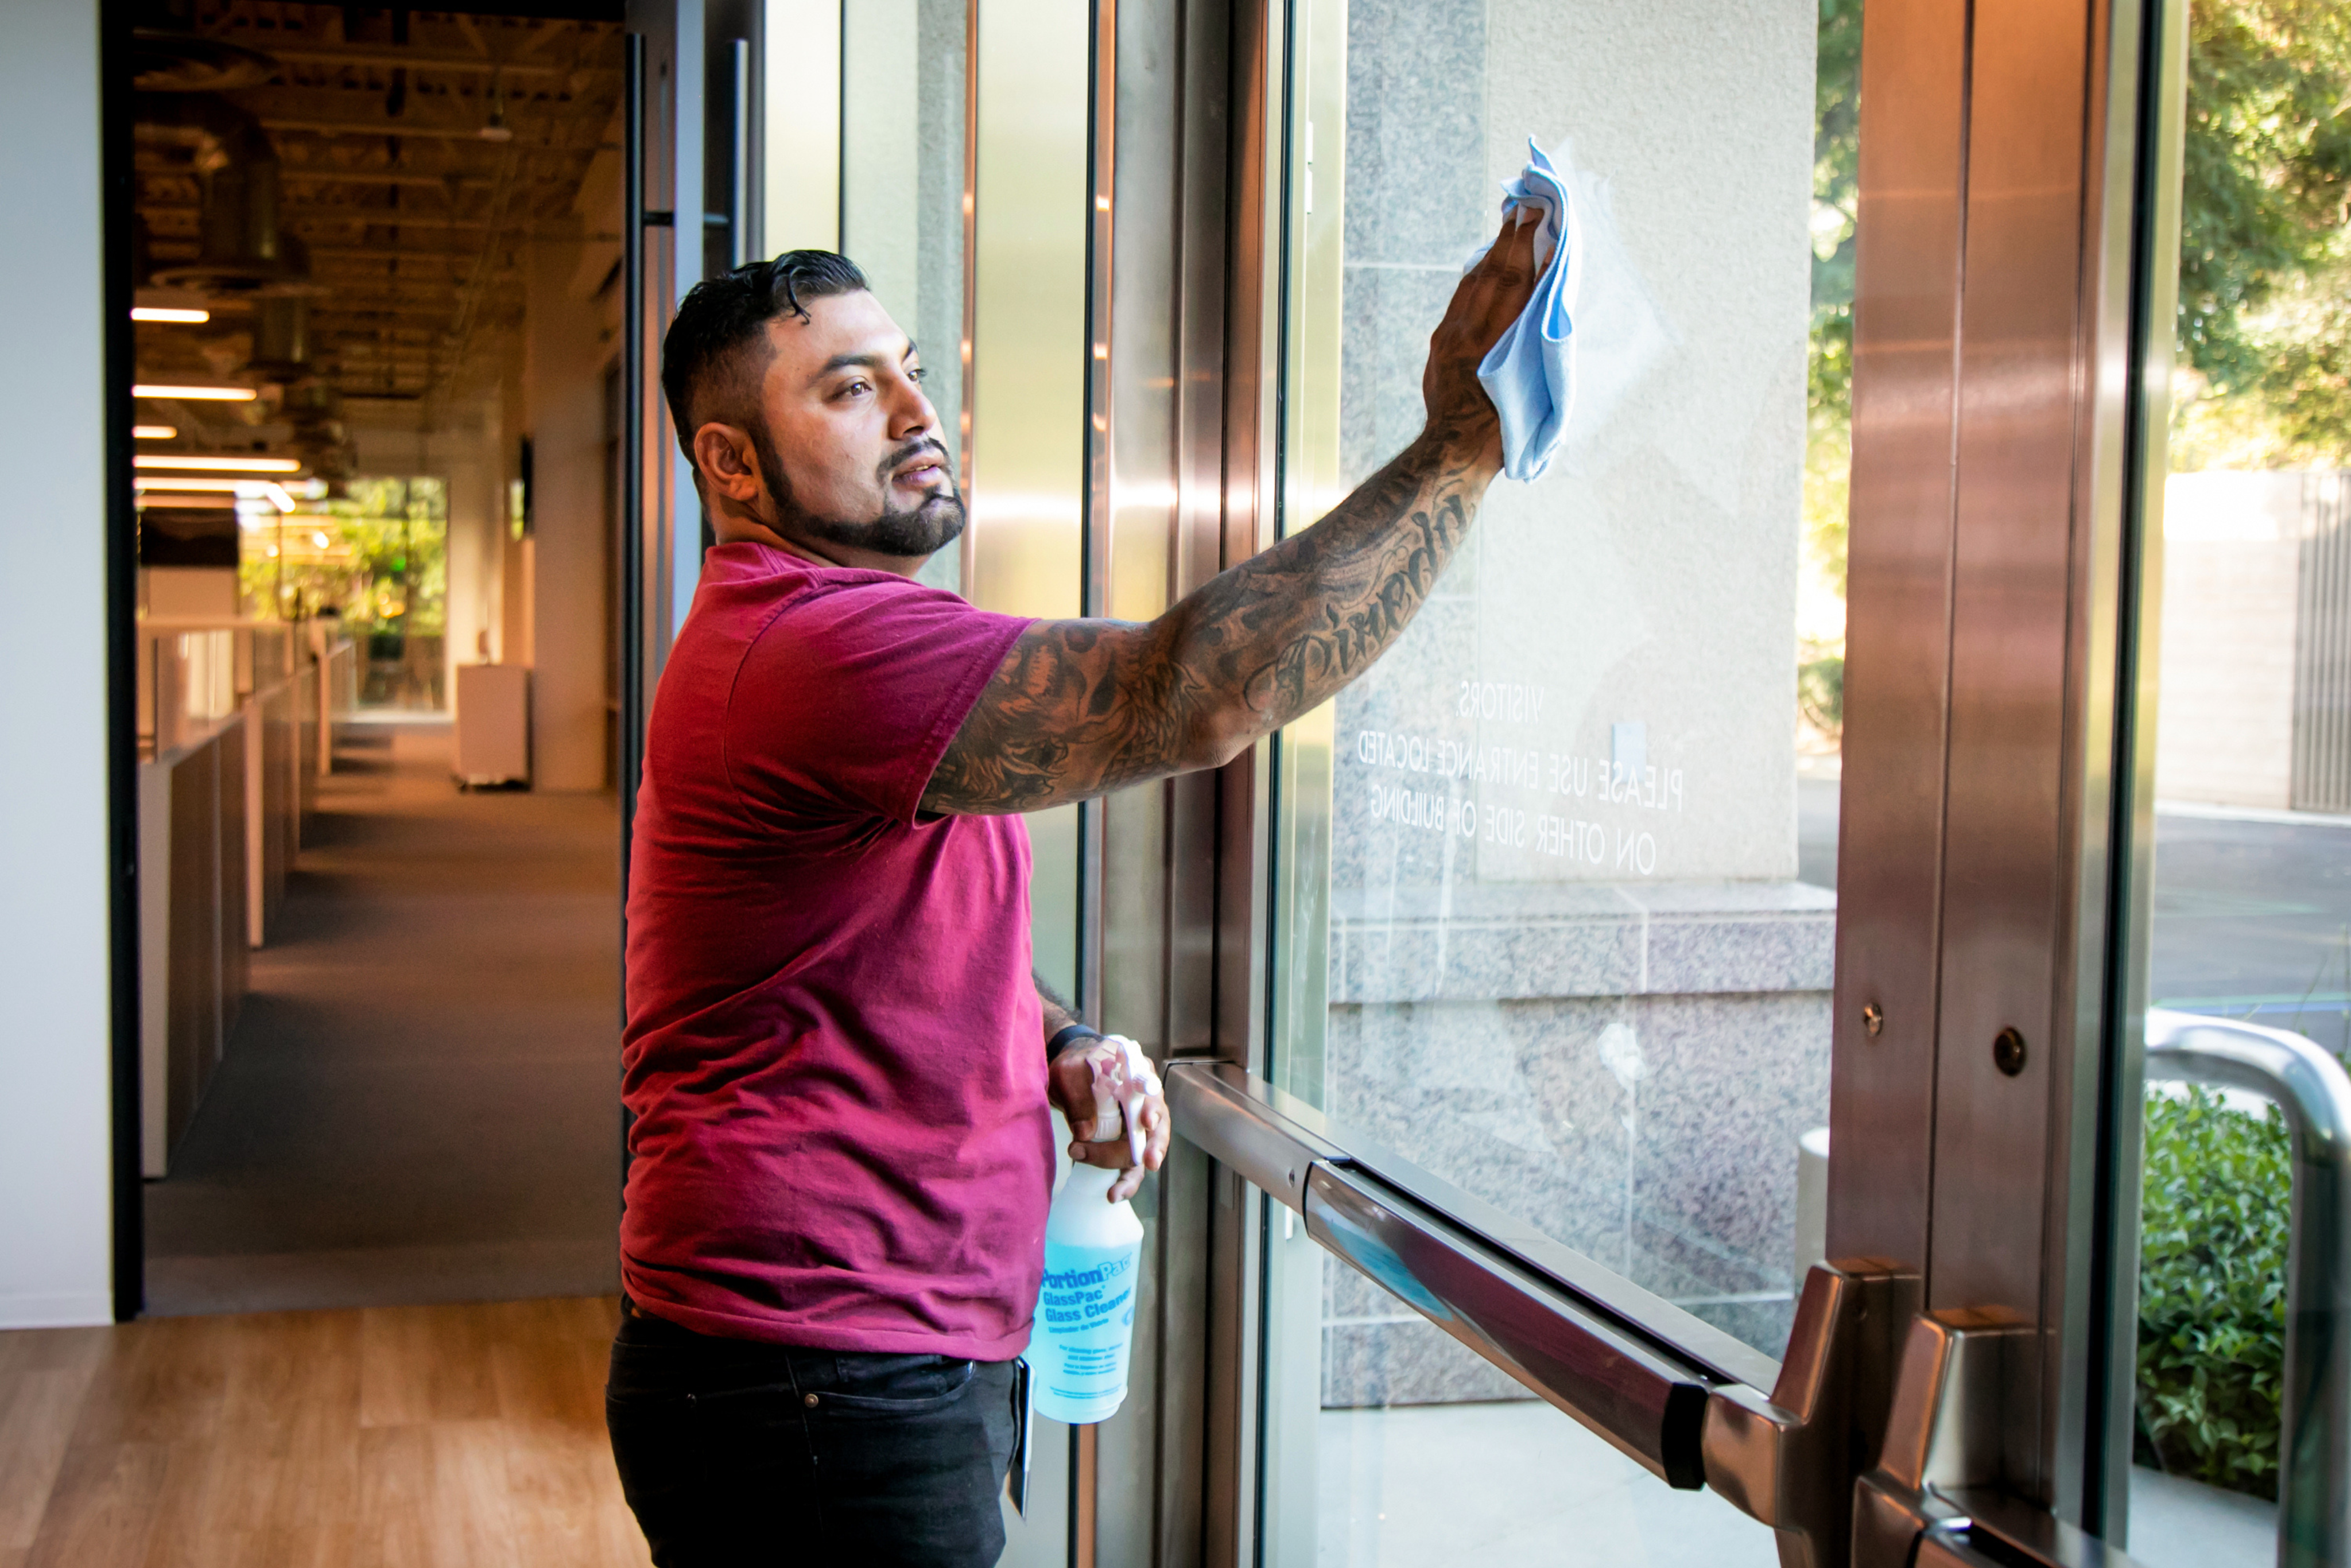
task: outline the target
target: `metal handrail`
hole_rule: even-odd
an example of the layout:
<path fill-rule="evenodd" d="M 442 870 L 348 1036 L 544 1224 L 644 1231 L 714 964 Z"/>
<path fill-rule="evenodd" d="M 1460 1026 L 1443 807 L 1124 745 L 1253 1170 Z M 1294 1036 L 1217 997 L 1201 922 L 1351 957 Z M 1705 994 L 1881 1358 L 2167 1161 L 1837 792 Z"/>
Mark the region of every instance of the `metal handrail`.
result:
<path fill-rule="evenodd" d="M 2294 1155 L 2283 1403 L 2280 1454 L 2278 1562 L 2282 1568 L 2351 1568 L 2351 1345 L 2346 1343 L 2346 1313 L 2351 1303 L 2351 1077 L 2334 1055 L 2302 1035 L 2226 1019 L 2151 1008 L 2146 1022 L 2147 1078 L 2249 1090 L 2279 1104 L 2292 1132 Z"/>

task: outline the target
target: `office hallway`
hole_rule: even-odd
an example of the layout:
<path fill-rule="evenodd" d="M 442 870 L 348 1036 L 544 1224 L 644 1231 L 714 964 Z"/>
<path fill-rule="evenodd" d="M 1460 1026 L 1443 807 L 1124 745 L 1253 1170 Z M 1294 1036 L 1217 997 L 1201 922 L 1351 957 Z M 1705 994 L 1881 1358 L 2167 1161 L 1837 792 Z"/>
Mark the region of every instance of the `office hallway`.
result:
<path fill-rule="evenodd" d="M 294 871 L 276 936 L 252 956 L 252 987 L 216 1076 L 163 1180 L 146 1184 L 148 1312 L 160 1315 L 603 1294 L 615 1289 L 619 1166 L 616 804 L 611 796 L 457 792 L 449 776 L 446 725 L 354 725 Z"/>

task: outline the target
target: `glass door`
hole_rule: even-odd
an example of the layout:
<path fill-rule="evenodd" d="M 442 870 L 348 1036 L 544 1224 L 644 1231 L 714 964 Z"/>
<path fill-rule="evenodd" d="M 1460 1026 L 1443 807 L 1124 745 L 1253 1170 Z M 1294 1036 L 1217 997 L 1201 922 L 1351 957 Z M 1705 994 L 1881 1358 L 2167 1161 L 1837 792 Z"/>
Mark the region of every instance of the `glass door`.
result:
<path fill-rule="evenodd" d="M 1419 429 L 1425 348 L 1468 258 L 1496 229 L 1499 189 L 1538 144 L 1567 175 L 1583 246 L 1569 437 L 1540 479 L 1496 482 L 1443 585 L 1394 650 L 1330 706 L 1282 736 L 1274 783 L 1275 919 L 1267 1078 L 1335 1125 L 1604 1270 L 1723 1363 L 1766 1369 L 1786 1344 L 1802 1271 L 1821 1255 L 1823 1187 L 1803 1173 L 1828 1124 L 1852 255 L 1856 200 L 1858 8 L 1793 0 L 1745 8 L 1735 28 L 1703 4 L 1562 9 L 1529 0 L 1300 0 L 1290 14 L 1284 525 L 1301 528 L 1372 473 Z M 1284 1213 L 1268 1241 L 1267 1544 L 1281 1563 L 1439 1563 L 1475 1547 L 1508 1561 L 1770 1563 L 1771 1538 L 1713 1495 L 1672 1493 L 1402 1300 L 1315 1243 Z"/>
<path fill-rule="evenodd" d="M 2351 428 L 2336 379 L 2351 290 L 2340 208 L 2310 198 L 2345 185 L 2334 104 L 2351 88 L 2351 29 L 2334 13 L 2225 4 L 2196 7 L 2187 31 L 2178 203 L 2157 220 L 2178 250 L 2156 258 L 2164 294 L 2147 318 L 2151 363 L 2168 353 L 2167 440 L 2147 455 L 2135 760 L 2147 800 L 2134 826 L 2149 867 L 2132 903 L 2131 1002 L 2146 1004 L 2144 1088 L 2121 1098 L 2141 1163 L 2121 1199 L 2139 1218 L 2127 1402 L 2131 1551 L 2156 1568 L 2341 1561 L 2351 1544 L 2341 1493 L 2345 1475 L 2340 1176 L 2329 1143 L 2351 1100 L 2341 1061 L 2351 1044 L 2351 730 L 2345 723 L 2346 521 L 2351 488 Z"/>
<path fill-rule="evenodd" d="M 1289 0 L 1266 47 L 1280 400 L 1271 421 L 1280 529 L 1303 528 L 1416 433 L 1426 337 L 1533 140 L 1566 175 L 1582 232 L 1573 412 L 1565 445 L 1537 480 L 1497 483 L 1442 587 L 1384 661 L 1262 750 L 1261 964 L 1251 1038 L 1169 1072 L 1180 1128 L 1238 1177 L 1246 1220 L 1221 1239 L 1245 1347 L 1228 1414 L 1236 1562 L 2054 1563 L 2125 1536 L 2132 1508 L 2133 1389 L 2140 1082 L 2228 1074 L 2138 989 L 2153 805 L 2154 517 L 2176 240 L 2188 7 L 1797 0 L 1740 7 Z M 2296 665 L 2313 737 L 2332 722 L 2324 651 Z M 2238 1218 L 2278 1253 L 2277 1182 Z M 2324 544 L 2304 545 L 2302 616 L 2333 578 Z M 2210 1119 L 2206 1101 L 2159 1091 L 2155 1115 Z M 2177 1215 L 2147 1253 L 2179 1271 Z M 2283 22 L 2220 28 L 2232 49 Z"/>

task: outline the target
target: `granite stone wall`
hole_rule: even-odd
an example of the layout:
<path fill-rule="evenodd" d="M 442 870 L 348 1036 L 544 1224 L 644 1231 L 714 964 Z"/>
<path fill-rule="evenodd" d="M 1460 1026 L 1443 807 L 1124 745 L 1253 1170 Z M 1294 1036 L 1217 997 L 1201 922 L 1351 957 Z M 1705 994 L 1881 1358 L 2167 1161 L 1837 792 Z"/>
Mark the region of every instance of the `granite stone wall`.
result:
<path fill-rule="evenodd" d="M 1538 912 L 1524 889 L 1468 898 L 1446 917 L 1333 918 L 1326 1107 L 1341 1126 L 1459 1185 L 1750 1343 L 1776 1354 L 1791 1323 L 1797 1138 L 1826 1120 L 1834 896 L 1806 884 L 1719 883 L 1583 888 Z M 1332 1406 L 1498 1397 L 1512 1386 L 1350 1268 L 1326 1263 L 1324 1402 Z"/>

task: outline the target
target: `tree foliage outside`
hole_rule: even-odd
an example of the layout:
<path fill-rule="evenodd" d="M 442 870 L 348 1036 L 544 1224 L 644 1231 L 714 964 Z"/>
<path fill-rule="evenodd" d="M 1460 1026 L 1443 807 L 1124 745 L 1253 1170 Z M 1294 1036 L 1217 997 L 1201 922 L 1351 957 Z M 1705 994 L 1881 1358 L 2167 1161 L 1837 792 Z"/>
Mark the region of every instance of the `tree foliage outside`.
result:
<path fill-rule="evenodd" d="M 2174 466 L 2340 465 L 2351 459 L 2351 357 L 2343 334 L 2351 322 L 2351 12 L 2325 0 L 2192 0 L 2184 152 Z"/>
<path fill-rule="evenodd" d="M 246 602 L 266 617 L 290 618 L 332 611 L 357 634 L 440 635 L 445 625 L 447 486 L 438 477 L 356 478 L 347 483 L 345 496 L 319 502 L 274 528 L 259 529 L 244 552 L 241 572 Z"/>
<path fill-rule="evenodd" d="M 1816 731 L 1828 736 L 1841 736 L 1844 669 L 1843 656 L 1823 654 L 1801 663 L 1798 669 L 1798 705 L 1802 716 Z"/>
<path fill-rule="evenodd" d="M 2171 460 L 2174 469 L 2351 466 L 2351 7 L 2333 0 L 2191 0 L 2183 167 L 2181 247 Z M 1811 307 L 1798 663 L 1807 673 L 1806 723 L 1815 728 L 1827 664 L 1841 665 L 1851 448 L 1853 314 L 1858 180 L 1861 0 L 1818 0 Z"/>
<path fill-rule="evenodd" d="M 1813 246 L 1805 462 L 1802 487 L 1803 580 L 1800 591 L 1800 713 L 1810 728 L 1832 742 L 1841 735 L 1844 601 L 1850 468 L 1852 317 L 1858 188 L 1858 97 L 1862 7 L 1859 0 L 1819 0 L 1815 92 L 1815 135 L 1811 233 Z"/>
<path fill-rule="evenodd" d="M 1836 431 L 1849 430 L 1855 247 L 1858 211 L 1858 99 L 1862 9 L 1859 0 L 1819 0 L 1815 88 L 1815 141 L 1813 186 L 1811 319 L 1808 405 L 1816 436 L 1824 426 Z"/>

